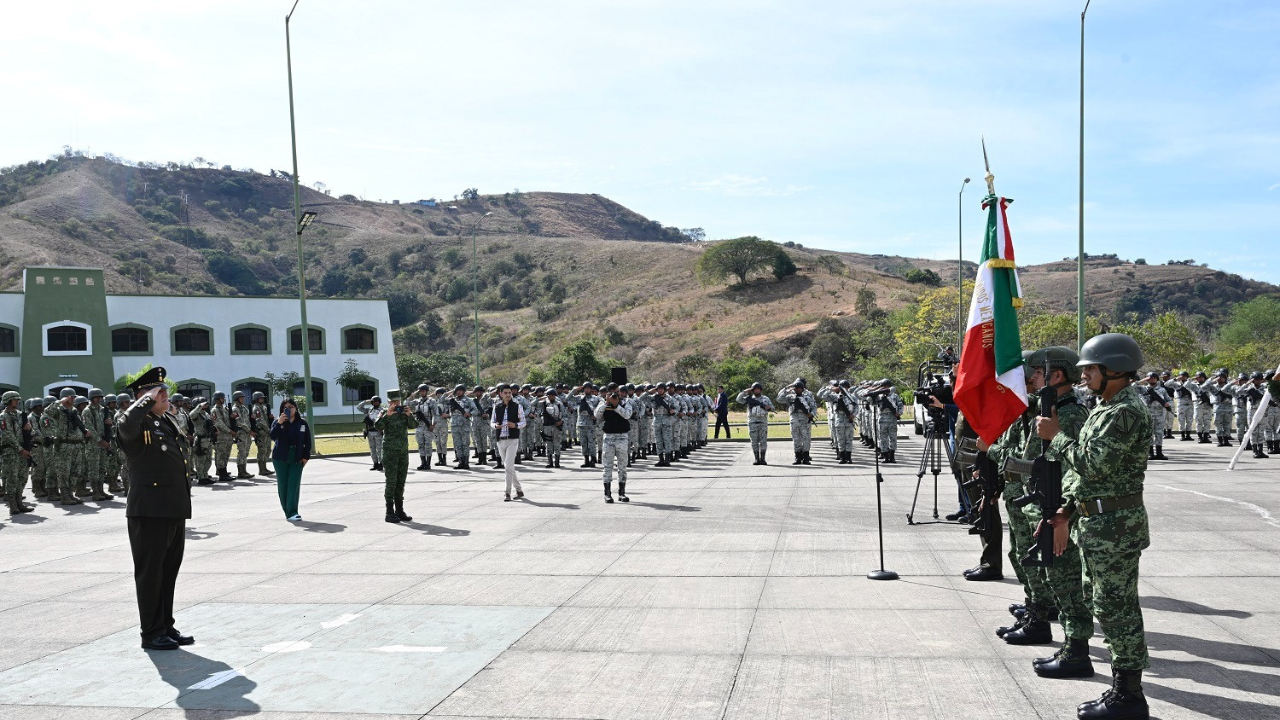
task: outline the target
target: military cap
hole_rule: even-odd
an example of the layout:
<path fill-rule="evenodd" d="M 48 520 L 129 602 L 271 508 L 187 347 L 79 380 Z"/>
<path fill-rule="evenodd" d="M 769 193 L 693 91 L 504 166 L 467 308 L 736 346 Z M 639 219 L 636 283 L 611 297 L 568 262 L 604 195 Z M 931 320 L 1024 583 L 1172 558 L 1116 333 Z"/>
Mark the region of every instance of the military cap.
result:
<path fill-rule="evenodd" d="M 224 392 L 220 391 L 213 392 L 212 398 L 214 401 L 221 400 L 225 400 L 226 396 Z"/>
<path fill-rule="evenodd" d="M 252 401 L 256 401 L 260 399 L 265 399 L 265 394 L 260 391 L 255 391 L 252 395 Z"/>
<path fill-rule="evenodd" d="M 74 398 L 76 395 L 74 388 L 64 387 L 59 394 L 59 399 L 64 399 L 70 397 Z"/>
<path fill-rule="evenodd" d="M 1094 337 L 1087 341 L 1081 349 L 1079 366 L 1100 365 L 1115 373 L 1136 373 L 1144 363 L 1143 354 L 1137 342 L 1131 336 L 1120 333 L 1106 333 Z"/>
<path fill-rule="evenodd" d="M 758 382 L 753 382 L 751 386 L 751 389 L 763 389 L 762 383 Z"/>
<path fill-rule="evenodd" d="M 176 393 L 170 397 L 170 404 L 180 404 L 185 400 L 184 396 L 179 393 Z"/>
<path fill-rule="evenodd" d="M 399 389 L 390 389 L 386 391 L 387 399 L 390 400 L 397 400 L 401 397 Z"/>
<path fill-rule="evenodd" d="M 237 390 L 232 393 L 232 400 L 240 399 L 244 399 L 244 392 Z"/>
<path fill-rule="evenodd" d="M 21 393 L 14 391 L 5 391 L 0 398 L 0 402 L 6 406 L 12 401 L 17 400 L 22 401 Z"/>
<path fill-rule="evenodd" d="M 480 385 L 475 385 L 473 389 L 473 391 L 478 392 L 482 392 L 484 391 L 484 387 Z"/>
<path fill-rule="evenodd" d="M 165 385 L 165 380 L 167 376 L 167 372 L 165 368 L 157 366 L 152 368 L 137 378 L 126 386 L 134 393 L 143 393 L 153 388 Z"/>
<path fill-rule="evenodd" d="M 102 397 L 105 395 L 101 389 L 94 387 L 89 390 L 87 397 L 90 399 L 97 397 Z"/>
<path fill-rule="evenodd" d="M 454 386 L 453 391 L 456 392 L 460 391 L 464 391 L 466 390 L 466 386 L 460 383 Z"/>
<path fill-rule="evenodd" d="M 77 395 L 73 403 L 74 406 L 78 406 L 84 404 L 88 404 L 89 402 L 88 398 L 84 396 Z"/>

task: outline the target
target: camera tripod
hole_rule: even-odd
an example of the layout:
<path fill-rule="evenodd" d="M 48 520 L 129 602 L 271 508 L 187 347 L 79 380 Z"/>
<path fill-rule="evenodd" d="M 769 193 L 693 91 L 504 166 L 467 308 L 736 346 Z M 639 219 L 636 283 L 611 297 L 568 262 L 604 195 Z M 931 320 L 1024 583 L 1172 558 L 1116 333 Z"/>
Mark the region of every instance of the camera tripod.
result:
<path fill-rule="evenodd" d="M 953 458 L 953 451 L 946 438 L 946 431 L 940 427 L 941 423 L 938 418 L 930 417 L 925 428 L 924 444 L 917 472 L 917 483 L 911 509 L 907 515 L 908 525 L 927 524 L 957 524 L 940 518 L 938 508 L 938 480 L 944 459 L 949 469 Z M 933 497 L 932 520 L 919 522 L 914 519 L 923 477 L 930 471 L 933 476 Z"/>

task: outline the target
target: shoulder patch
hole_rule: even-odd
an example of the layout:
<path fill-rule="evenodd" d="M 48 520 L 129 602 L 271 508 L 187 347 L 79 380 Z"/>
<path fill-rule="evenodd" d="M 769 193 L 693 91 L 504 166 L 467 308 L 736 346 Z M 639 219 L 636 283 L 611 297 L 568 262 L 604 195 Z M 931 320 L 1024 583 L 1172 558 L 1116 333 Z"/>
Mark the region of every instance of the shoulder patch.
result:
<path fill-rule="evenodd" d="M 1116 424 L 1120 431 L 1126 434 L 1130 433 L 1138 426 L 1140 418 L 1138 417 L 1138 413 L 1131 408 L 1125 407 L 1118 410 L 1116 420 Z"/>

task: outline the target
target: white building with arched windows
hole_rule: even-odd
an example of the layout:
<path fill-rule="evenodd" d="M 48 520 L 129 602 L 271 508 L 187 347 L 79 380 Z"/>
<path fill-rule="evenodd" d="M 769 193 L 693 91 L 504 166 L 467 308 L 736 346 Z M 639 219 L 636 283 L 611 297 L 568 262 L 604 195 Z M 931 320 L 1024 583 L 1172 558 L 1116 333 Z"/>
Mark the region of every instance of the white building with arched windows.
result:
<path fill-rule="evenodd" d="M 213 392 L 267 390 L 266 374 L 303 373 L 302 333 L 298 298 L 189 296 L 106 294 L 101 269 L 61 267 L 26 267 L 22 292 L 0 292 L 0 390 L 18 389 L 26 398 L 46 394 L 70 385 L 83 392 L 94 386 L 112 393 L 116 379 L 147 364 L 164 367 L 182 394 L 208 396 Z M 345 299 L 312 299 L 307 302 L 313 402 L 316 422 L 349 420 L 353 404 L 398 385 L 387 304 L 385 300 Z M 349 358 L 374 379 L 360 388 L 344 391 L 335 380 Z M 304 394 L 300 383 L 294 394 Z"/>

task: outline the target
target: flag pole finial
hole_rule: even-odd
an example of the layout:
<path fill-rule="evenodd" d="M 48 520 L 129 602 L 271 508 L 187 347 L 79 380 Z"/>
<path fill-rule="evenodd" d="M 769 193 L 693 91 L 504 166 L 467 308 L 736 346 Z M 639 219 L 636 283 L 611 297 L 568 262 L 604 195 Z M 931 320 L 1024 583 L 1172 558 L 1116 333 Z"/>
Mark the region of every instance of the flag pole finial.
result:
<path fill-rule="evenodd" d="M 988 187 L 989 194 L 995 196 L 994 183 L 995 176 L 991 173 L 985 145 L 985 137 L 981 138 L 984 160 L 984 164 L 986 171 L 984 178 Z"/>

